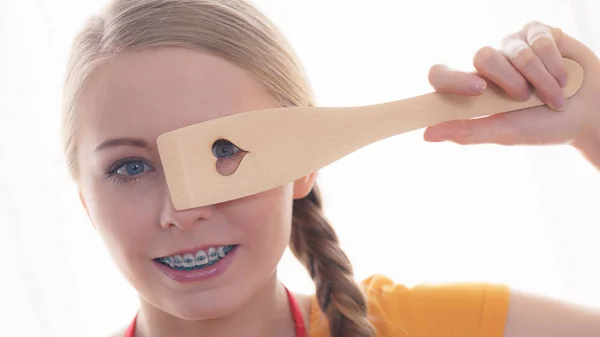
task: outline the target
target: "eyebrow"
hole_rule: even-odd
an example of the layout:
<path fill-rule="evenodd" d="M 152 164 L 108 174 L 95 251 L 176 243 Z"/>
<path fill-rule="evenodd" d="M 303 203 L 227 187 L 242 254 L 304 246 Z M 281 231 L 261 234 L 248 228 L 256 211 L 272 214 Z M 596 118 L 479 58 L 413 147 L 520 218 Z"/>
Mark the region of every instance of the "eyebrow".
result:
<path fill-rule="evenodd" d="M 113 139 L 110 139 L 103 142 L 96 147 L 95 151 L 100 151 L 108 148 L 122 146 L 128 146 L 140 148 L 150 148 L 149 144 L 145 140 L 137 138 L 117 138 Z"/>

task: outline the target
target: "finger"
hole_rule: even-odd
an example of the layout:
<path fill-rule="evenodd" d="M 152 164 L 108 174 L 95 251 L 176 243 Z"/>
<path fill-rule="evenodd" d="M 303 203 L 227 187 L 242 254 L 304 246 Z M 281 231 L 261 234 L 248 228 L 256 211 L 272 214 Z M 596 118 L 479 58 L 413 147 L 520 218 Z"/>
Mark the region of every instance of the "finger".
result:
<path fill-rule="evenodd" d="M 522 39 L 517 35 L 512 35 L 503 40 L 502 52 L 514 67 L 524 76 L 526 80 L 532 84 L 541 100 L 550 107 L 555 110 L 560 110 L 564 109 L 565 103 L 565 98 L 560 86 L 554 77 L 549 73 L 544 64 L 533 49 Z"/>
<path fill-rule="evenodd" d="M 563 57 L 571 59 L 581 65 L 585 72 L 591 71 L 595 73 L 598 69 L 600 64 L 598 57 L 591 49 L 576 39 L 572 37 L 558 28 L 553 28 L 552 33 L 554 41 L 557 46 L 560 53 Z"/>
<path fill-rule="evenodd" d="M 484 92 L 487 85 L 486 81 L 480 77 L 474 74 L 450 69 L 450 68 L 444 65 L 434 65 L 430 70 L 428 78 L 431 85 L 437 92 L 464 95 L 479 95 Z"/>
<path fill-rule="evenodd" d="M 552 76 L 553 76 L 562 88 L 566 85 L 567 77 L 567 70 L 557 46 L 555 43 L 551 27 L 538 22 L 532 22 L 525 27 L 525 31 L 527 42 L 536 53 Z"/>
<path fill-rule="evenodd" d="M 476 52 L 473 62 L 478 73 L 485 77 L 490 81 L 497 85 L 515 100 L 522 101 L 527 100 L 531 94 L 526 80 L 504 56 L 500 52 L 493 48 L 489 47 L 485 47 Z"/>
<path fill-rule="evenodd" d="M 529 109 L 497 114 L 482 118 L 467 120 L 457 120 L 445 122 L 426 129 L 424 135 L 426 141 L 433 142 L 450 141 L 461 145 L 472 144 L 526 145 L 550 144 L 554 142 L 561 142 L 568 138 L 567 132 L 571 132 L 569 127 L 563 126 L 566 122 L 563 114 L 549 114 L 541 107 Z"/>

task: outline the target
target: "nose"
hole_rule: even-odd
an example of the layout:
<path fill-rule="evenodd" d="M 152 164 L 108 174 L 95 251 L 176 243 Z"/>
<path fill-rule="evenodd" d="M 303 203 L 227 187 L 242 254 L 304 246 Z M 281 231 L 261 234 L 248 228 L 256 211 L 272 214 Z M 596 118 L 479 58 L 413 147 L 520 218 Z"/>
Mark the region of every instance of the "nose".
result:
<path fill-rule="evenodd" d="M 169 193 L 164 193 L 166 194 L 164 205 L 160 217 L 160 223 L 161 227 L 166 229 L 175 227 L 181 230 L 187 230 L 191 228 L 201 221 L 209 219 L 213 216 L 215 206 L 211 205 L 185 210 L 176 210 L 171 199 Z"/>

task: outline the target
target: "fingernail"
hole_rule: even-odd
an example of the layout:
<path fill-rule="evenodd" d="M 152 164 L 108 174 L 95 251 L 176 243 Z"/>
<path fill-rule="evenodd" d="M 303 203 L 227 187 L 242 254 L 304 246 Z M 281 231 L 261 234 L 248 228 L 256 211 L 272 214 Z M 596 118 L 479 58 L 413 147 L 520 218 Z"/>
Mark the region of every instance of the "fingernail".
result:
<path fill-rule="evenodd" d="M 565 87 L 567 83 L 567 79 L 566 76 L 561 76 L 560 78 L 559 76 L 558 82 L 560 86 L 564 88 Z"/>
<path fill-rule="evenodd" d="M 429 142 L 441 142 L 449 140 L 451 133 L 444 129 L 440 130 L 432 129 L 433 130 L 428 130 L 428 131 L 425 135 L 425 140 Z"/>
<path fill-rule="evenodd" d="M 475 78 L 469 85 L 469 89 L 472 93 L 476 94 L 480 94 L 481 93 L 486 89 L 487 83 L 486 81 L 480 78 Z"/>
<path fill-rule="evenodd" d="M 563 96 L 561 95 L 554 99 L 553 103 L 553 107 L 557 110 L 563 110 L 565 107 L 565 100 Z"/>
<path fill-rule="evenodd" d="M 532 94 L 531 89 L 530 91 L 529 87 L 526 87 L 525 91 L 522 92 L 521 100 L 524 101 L 525 101 L 529 100 Z"/>
<path fill-rule="evenodd" d="M 467 136 L 467 128 L 455 127 L 445 126 L 447 127 L 433 128 L 429 129 L 426 135 L 426 139 L 431 142 L 436 142 L 453 141 L 460 138 Z"/>
<path fill-rule="evenodd" d="M 442 142 L 447 140 L 443 137 L 439 136 L 441 135 L 435 134 L 427 133 L 424 138 L 425 141 L 430 142 Z"/>

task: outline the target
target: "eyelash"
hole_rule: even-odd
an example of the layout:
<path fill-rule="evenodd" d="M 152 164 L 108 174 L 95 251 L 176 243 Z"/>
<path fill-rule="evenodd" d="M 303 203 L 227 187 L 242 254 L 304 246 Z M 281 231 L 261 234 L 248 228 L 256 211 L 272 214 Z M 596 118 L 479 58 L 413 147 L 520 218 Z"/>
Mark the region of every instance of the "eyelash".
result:
<path fill-rule="evenodd" d="M 139 158 L 124 158 L 112 164 L 106 173 L 107 178 L 112 179 L 116 186 L 120 186 L 128 184 L 135 183 L 141 180 L 146 172 L 145 169 L 147 165 L 151 169 L 151 173 L 154 169 L 146 160 Z M 132 176 L 127 176 L 116 173 L 120 169 L 125 165 L 132 163 L 133 162 L 141 162 L 144 166 L 144 170 L 142 173 Z"/>

